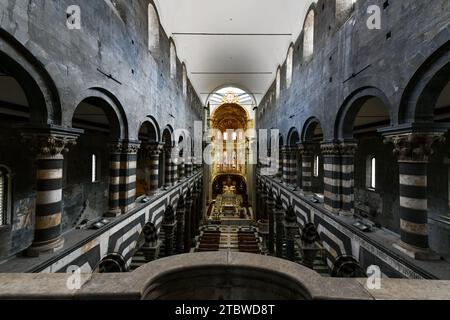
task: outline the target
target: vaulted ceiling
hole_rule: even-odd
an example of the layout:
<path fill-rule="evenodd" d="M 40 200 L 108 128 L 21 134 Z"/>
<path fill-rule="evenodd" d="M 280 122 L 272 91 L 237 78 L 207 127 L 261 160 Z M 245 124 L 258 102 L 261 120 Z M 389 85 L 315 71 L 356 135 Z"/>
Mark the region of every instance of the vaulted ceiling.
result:
<path fill-rule="evenodd" d="M 155 0 L 162 24 L 168 36 L 173 37 L 180 60 L 186 63 L 189 78 L 204 103 L 209 95 L 218 88 L 227 85 L 234 85 L 254 94 L 257 101 L 259 103 L 275 78 L 277 67 L 285 61 L 290 43 L 296 40 L 302 29 L 305 16 L 313 0 L 182 0 Z"/>

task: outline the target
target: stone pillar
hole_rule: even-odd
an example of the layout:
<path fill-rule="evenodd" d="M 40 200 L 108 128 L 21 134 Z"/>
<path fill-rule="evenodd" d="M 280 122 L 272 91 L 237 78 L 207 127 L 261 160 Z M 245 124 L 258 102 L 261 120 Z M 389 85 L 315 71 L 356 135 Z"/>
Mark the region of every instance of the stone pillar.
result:
<path fill-rule="evenodd" d="M 164 238 L 165 246 L 165 256 L 167 257 L 172 255 L 173 254 L 174 244 L 174 236 L 176 224 L 174 211 L 173 210 L 171 206 L 169 206 L 164 214 L 164 215 L 162 223 L 162 228 L 164 229 L 165 239 Z"/>
<path fill-rule="evenodd" d="M 336 143 L 326 143 L 321 145 L 321 149 L 323 157 L 324 164 L 324 205 L 327 210 L 335 214 L 339 214 L 341 207 L 341 166 L 340 145 Z"/>
<path fill-rule="evenodd" d="M 172 180 L 172 185 L 174 185 L 177 183 L 178 179 L 178 164 L 179 154 L 179 150 L 178 146 L 174 146 L 172 149 L 171 156 L 171 165 L 172 177 L 171 182 Z"/>
<path fill-rule="evenodd" d="M 282 179 L 282 183 L 289 184 L 290 182 L 290 171 L 288 167 L 289 165 L 289 154 L 290 152 L 289 147 L 282 147 L 281 155 L 282 155 Z"/>
<path fill-rule="evenodd" d="M 149 186 L 149 195 L 155 195 L 158 189 L 159 181 L 159 163 L 160 155 L 163 149 L 163 143 L 157 142 L 153 142 L 151 143 L 147 143 L 145 146 L 148 156 L 150 160 L 150 172 L 148 184 Z"/>
<path fill-rule="evenodd" d="M 172 162 L 171 160 L 172 148 L 167 146 L 164 146 L 165 162 L 165 187 L 169 187 L 173 185 L 174 182 L 172 180 L 173 175 L 172 170 Z"/>
<path fill-rule="evenodd" d="M 189 253 L 191 249 L 192 245 L 191 228 L 191 219 L 193 203 L 192 195 L 190 191 L 189 190 L 186 196 L 186 203 L 185 220 L 184 241 L 184 251 L 185 253 Z"/>
<path fill-rule="evenodd" d="M 135 207 L 136 189 L 137 157 L 137 153 L 141 144 L 137 142 L 126 141 L 122 143 L 121 165 L 120 172 L 120 191 L 119 204 L 124 214 Z"/>
<path fill-rule="evenodd" d="M 354 191 L 354 160 L 357 147 L 357 143 L 344 143 L 340 145 L 341 163 L 341 182 L 342 208 L 341 215 L 348 216 L 354 216 L 354 198 L 355 200 Z"/>
<path fill-rule="evenodd" d="M 146 184 L 148 187 L 148 195 L 155 195 L 158 190 L 159 178 L 159 157 L 162 151 L 164 143 L 153 141 L 151 142 L 145 142 L 141 147 L 144 151 L 143 150 L 147 163 L 148 161 L 148 168 L 146 168 L 145 173 L 146 174 L 145 179 Z"/>
<path fill-rule="evenodd" d="M 185 161 L 183 157 L 181 157 L 179 158 L 178 171 L 178 180 L 181 181 L 185 178 L 186 174 L 185 173 Z"/>
<path fill-rule="evenodd" d="M 182 196 L 178 202 L 178 204 L 176 214 L 177 225 L 176 236 L 176 251 L 179 255 L 180 254 L 184 253 L 184 239 L 185 217 L 185 213 L 186 211 L 185 206 L 185 202 L 183 197 Z"/>
<path fill-rule="evenodd" d="M 396 135 L 386 135 L 386 142 L 391 142 L 394 146 L 394 154 L 398 157 L 399 167 L 400 197 L 400 227 L 401 239 L 400 243 L 394 245 L 395 247 L 411 257 L 419 260 L 438 259 L 438 256 L 431 251 L 429 246 L 428 231 L 428 211 L 427 188 L 427 165 L 429 157 L 433 152 L 432 143 L 445 140 L 442 132 L 421 132 L 419 133 L 404 133 Z"/>
<path fill-rule="evenodd" d="M 145 241 L 144 245 L 140 249 L 144 255 L 146 261 L 149 262 L 158 259 L 161 244 L 158 240 L 158 233 L 156 228 L 153 223 L 147 223 L 144 227 L 142 232 L 143 232 L 145 237 Z"/>
<path fill-rule="evenodd" d="M 276 229 L 276 256 L 282 259 L 283 255 L 284 231 L 284 227 L 283 223 L 284 219 L 284 211 L 283 204 L 281 198 L 282 197 L 278 197 L 276 203 L 275 213 Z"/>
<path fill-rule="evenodd" d="M 312 177 L 313 173 L 312 171 L 313 167 L 314 155 L 314 151 L 315 147 L 314 144 L 307 143 L 299 144 L 299 151 L 302 158 L 302 189 L 305 194 L 312 194 Z"/>
<path fill-rule="evenodd" d="M 189 156 L 187 156 L 185 162 L 185 174 L 187 178 L 188 176 L 188 178 L 192 176 L 192 158 Z"/>
<path fill-rule="evenodd" d="M 29 256 L 39 256 L 40 253 L 47 252 L 54 252 L 62 248 L 64 244 L 64 240 L 61 236 L 62 206 L 62 191 L 64 152 L 67 152 L 69 147 L 76 144 L 77 135 L 73 134 L 65 134 L 61 132 L 48 132 L 24 134 L 25 140 L 29 142 L 33 151 L 37 153 L 37 185 L 36 204 L 35 221 L 34 240 L 27 252 Z"/>
<path fill-rule="evenodd" d="M 299 233 L 299 229 L 297 221 L 297 217 L 295 213 L 293 206 L 289 206 L 286 213 L 285 221 L 286 243 L 286 255 L 287 259 L 291 261 L 295 261 L 295 236 Z"/>
<path fill-rule="evenodd" d="M 267 201 L 267 210 L 269 226 L 268 248 L 268 250 L 270 255 L 274 255 L 274 235 L 275 231 L 274 224 L 274 219 L 275 203 L 273 194 L 271 190 L 270 190 L 268 194 Z"/>
<path fill-rule="evenodd" d="M 111 217 L 116 217 L 120 215 L 122 211 L 121 211 L 119 202 L 120 196 L 120 179 L 122 146 L 123 145 L 119 142 L 109 144 L 110 154 L 110 169 L 109 192 L 109 210 L 106 216 Z"/>

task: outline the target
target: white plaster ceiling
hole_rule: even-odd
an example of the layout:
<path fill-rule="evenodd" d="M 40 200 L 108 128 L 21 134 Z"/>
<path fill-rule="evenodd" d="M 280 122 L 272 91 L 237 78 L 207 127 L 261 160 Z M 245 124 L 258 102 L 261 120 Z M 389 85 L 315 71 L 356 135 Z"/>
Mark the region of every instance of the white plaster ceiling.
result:
<path fill-rule="evenodd" d="M 239 87 L 253 93 L 258 104 L 276 77 L 276 71 L 278 66 L 284 63 L 290 43 L 296 40 L 302 29 L 307 11 L 313 0 L 159 0 L 155 1 L 162 25 L 169 37 L 173 37 L 179 59 L 186 63 L 189 78 L 204 103 L 210 93 L 223 86 L 232 85 Z M 221 35 L 197 35 L 199 33 L 217 33 Z M 180 35 L 176 33 L 195 33 L 195 35 Z M 223 35 L 230 34 L 254 34 L 252 35 Z M 272 34 L 270 35 L 253 35 L 255 34 Z M 259 73 L 257 74 L 241 74 L 243 73 Z M 200 72 L 208 74 L 195 74 Z"/>

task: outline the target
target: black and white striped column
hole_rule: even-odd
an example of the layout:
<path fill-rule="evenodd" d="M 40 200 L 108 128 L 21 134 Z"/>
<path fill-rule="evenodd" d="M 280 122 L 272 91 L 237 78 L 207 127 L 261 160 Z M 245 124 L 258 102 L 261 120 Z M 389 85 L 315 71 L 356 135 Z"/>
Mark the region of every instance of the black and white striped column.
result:
<path fill-rule="evenodd" d="M 354 216 L 354 201 L 355 197 L 354 192 L 354 160 L 357 147 L 357 143 L 344 143 L 340 145 L 341 163 L 341 192 L 342 208 L 341 215 L 348 216 Z"/>
<path fill-rule="evenodd" d="M 62 248 L 64 244 L 64 240 L 61 236 L 62 206 L 62 190 L 64 153 L 68 148 L 76 143 L 77 136 L 73 135 L 47 134 L 31 134 L 24 137 L 31 143 L 31 148 L 37 152 L 37 186 L 36 203 L 34 241 L 28 251 L 29 256 L 37 256 L 43 252 L 53 252 Z"/>
<path fill-rule="evenodd" d="M 120 215 L 122 211 L 121 211 L 119 202 L 120 196 L 120 171 L 121 165 L 122 143 L 112 143 L 109 145 L 110 153 L 110 168 L 109 172 L 110 176 L 109 183 L 109 210 L 106 216 L 112 217 L 116 217 Z"/>
<path fill-rule="evenodd" d="M 176 214 L 177 225 L 176 236 L 176 251 L 179 255 L 180 254 L 184 253 L 184 240 L 185 218 L 185 213 L 186 211 L 185 206 L 185 202 L 183 197 L 181 197 L 178 202 L 178 204 Z"/>
<path fill-rule="evenodd" d="M 137 160 L 137 153 L 140 146 L 140 142 L 135 142 L 127 141 L 122 143 L 121 165 L 120 170 L 120 193 L 119 204 L 124 214 L 135 207 L 136 189 Z"/>
<path fill-rule="evenodd" d="M 433 152 L 431 147 L 434 142 L 443 141 L 443 133 L 408 133 L 391 136 L 386 136 L 386 141 L 394 143 L 394 153 L 398 156 L 399 168 L 400 198 L 400 225 L 401 243 L 393 245 L 403 252 L 416 259 L 436 259 L 439 257 L 432 253 L 429 246 L 428 231 L 428 212 L 427 189 L 427 166 L 429 157 Z"/>
<path fill-rule="evenodd" d="M 283 256 L 284 231 L 284 227 L 283 223 L 284 219 L 284 210 L 282 201 L 281 197 L 278 197 L 276 203 L 275 211 L 276 231 L 276 256 L 280 258 L 284 257 Z"/>
<path fill-rule="evenodd" d="M 179 158 L 178 171 L 178 180 L 180 181 L 184 179 L 185 177 L 185 161 L 183 157 L 181 157 Z"/>
<path fill-rule="evenodd" d="M 157 142 L 151 142 L 142 147 L 146 148 L 146 152 L 149 159 L 149 163 L 150 167 L 149 170 L 150 174 L 148 183 L 149 187 L 149 195 L 153 195 L 157 192 L 159 184 L 159 163 L 160 155 L 162 151 L 163 147 L 163 143 Z"/>
<path fill-rule="evenodd" d="M 165 246 L 165 256 L 167 257 L 173 255 L 175 230 L 176 226 L 175 214 L 172 207 L 168 206 L 164 214 L 162 223 L 162 227 L 164 231 L 164 236 L 165 236 L 164 240 Z"/>
<path fill-rule="evenodd" d="M 191 156 L 187 156 L 185 162 L 185 174 L 188 178 L 192 176 L 192 158 Z"/>
<path fill-rule="evenodd" d="M 324 205 L 327 210 L 333 213 L 338 214 L 341 208 L 341 165 L 340 148 L 339 144 L 335 143 L 327 143 L 321 145 L 321 149 L 323 157 L 324 167 Z"/>
<path fill-rule="evenodd" d="M 172 179 L 173 175 L 172 171 L 173 169 L 172 165 L 171 156 L 172 148 L 167 146 L 164 146 L 165 160 L 165 187 L 169 187 L 173 185 L 173 183 Z"/>
<path fill-rule="evenodd" d="M 266 201 L 268 213 L 269 230 L 268 245 L 268 250 L 270 255 L 274 255 L 274 244 L 275 234 L 274 236 L 275 231 L 274 224 L 275 204 L 274 196 L 272 191 L 271 190 L 268 192 L 267 203 Z"/>
<path fill-rule="evenodd" d="M 299 152 L 301 156 L 302 162 L 302 189 L 305 194 L 309 194 L 312 193 L 312 182 L 314 153 L 315 147 L 313 144 L 305 143 L 300 143 L 299 146 Z"/>
<path fill-rule="evenodd" d="M 191 233 L 192 227 L 191 222 L 192 218 L 191 217 L 193 213 L 193 199 L 192 194 L 190 190 L 189 189 L 186 195 L 185 217 L 184 242 L 184 251 L 185 253 L 189 253 L 191 249 L 192 245 L 192 240 Z"/>
<path fill-rule="evenodd" d="M 282 159 L 283 167 L 283 182 L 289 185 L 295 185 L 297 181 L 297 147 L 285 146 L 282 149 L 282 155 L 283 161 Z"/>
<path fill-rule="evenodd" d="M 178 172 L 179 154 L 179 150 L 178 146 L 174 146 L 173 148 L 172 146 L 171 159 L 171 165 L 172 177 L 171 182 L 172 180 L 172 185 L 175 185 L 178 181 Z"/>

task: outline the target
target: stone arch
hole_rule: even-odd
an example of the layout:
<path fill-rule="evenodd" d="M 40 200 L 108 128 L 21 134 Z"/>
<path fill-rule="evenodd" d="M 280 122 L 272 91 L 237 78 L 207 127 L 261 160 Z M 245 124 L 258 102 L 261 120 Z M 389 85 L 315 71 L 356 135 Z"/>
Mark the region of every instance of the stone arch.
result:
<path fill-rule="evenodd" d="M 118 140 L 125 140 L 129 138 L 128 121 L 123 107 L 119 100 L 111 93 L 105 89 L 97 87 L 93 87 L 81 93 L 76 100 L 78 102 L 75 109 L 67 113 L 67 122 L 71 123 L 78 107 L 84 102 L 92 103 L 101 108 L 106 115 L 110 124 L 111 138 Z"/>
<path fill-rule="evenodd" d="M 163 215 L 163 222 L 161 223 L 169 225 L 175 223 L 175 212 L 172 206 L 170 204 L 166 209 Z"/>
<path fill-rule="evenodd" d="M 174 131 L 172 127 L 173 126 L 167 125 L 163 131 L 161 136 L 162 142 L 164 142 L 167 147 L 171 147 L 175 144 L 175 140 Z"/>
<path fill-rule="evenodd" d="M 36 123 L 52 124 L 61 125 L 62 121 L 62 116 L 61 105 L 58 90 L 53 80 L 41 62 L 19 42 L 5 30 L 0 29 L 0 63 L 2 71 L 11 75 L 18 81 L 19 85 L 23 88 L 30 108 L 31 122 Z"/>
<path fill-rule="evenodd" d="M 142 141 L 147 141 L 152 142 L 159 141 L 160 137 L 159 128 L 157 123 L 151 119 L 146 119 L 140 126 L 139 130 L 137 134 L 139 140 Z"/>
<path fill-rule="evenodd" d="M 311 142 L 314 140 L 316 129 L 319 127 L 321 127 L 321 123 L 319 119 L 315 117 L 308 118 L 304 125 L 303 128 L 301 135 L 301 142 Z"/>
<path fill-rule="evenodd" d="M 390 119 L 393 119 L 391 103 L 383 91 L 375 87 L 364 87 L 356 90 L 347 97 L 338 112 L 335 124 L 334 135 L 334 139 L 353 139 L 353 129 L 356 118 L 363 105 L 369 100 L 373 98 L 379 99 L 383 105 L 385 105 L 389 113 Z"/>
<path fill-rule="evenodd" d="M 154 141 L 161 141 L 161 134 L 160 127 L 157 121 L 153 116 L 149 115 L 142 121 L 141 125 L 140 125 L 136 136 L 139 136 L 139 132 L 141 128 L 144 124 L 150 126 L 155 135 L 154 139 L 151 140 Z"/>
<path fill-rule="evenodd" d="M 297 128 L 294 127 L 290 129 L 290 130 L 287 137 L 286 144 L 288 146 L 297 146 L 297 142 L 298 144 L 300 141 L 300 136 L 298 132 Z"/>
<path fill-rule="evenodd" d="M 337 257 L 333 264 L 333 268 L 331 274 L 332 277 L 343 278 L 365 278 L 366 274 L 360 264 L 355 257 L 348 255 L 342 255 Z"/>
<path fill-rule="evenodd" d="M 440 93 L 448 83 L 450 71 L 450 41 L 448 41 L 434 52 L 418 69 L 408 84 L 403 94 L 400 105 L 399 114 L 399 124 L 416 122 L 433 121 L 433 116 L 434 108 Z"/>
<path fill-rule="evenodd" d="M 124 257 L 121 254 L 117 253 L 111 253 L 107 255 L 102 259 L 94 270 L 94 273 L 121 273 L 126 272 L 128 271 Z"/>

